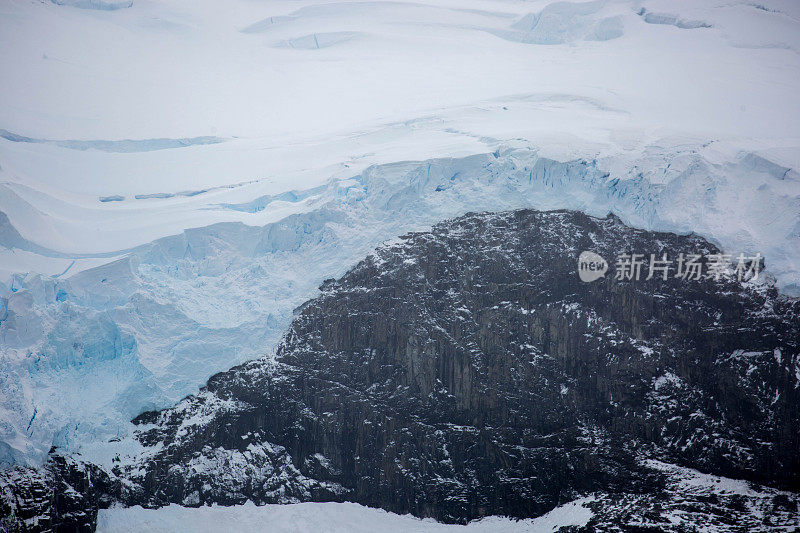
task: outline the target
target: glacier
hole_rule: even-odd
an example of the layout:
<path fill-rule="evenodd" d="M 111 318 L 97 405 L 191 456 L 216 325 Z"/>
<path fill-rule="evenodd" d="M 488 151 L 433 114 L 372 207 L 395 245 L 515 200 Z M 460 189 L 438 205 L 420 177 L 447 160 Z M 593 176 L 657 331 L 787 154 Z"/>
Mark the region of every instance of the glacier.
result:
<path fill-rule="evenodd" d="M 619 0 L 502 2 L 487 0 L 269 0 L 187 1 L 181 0 L 4 0 L 0 12 L 0 465 L 40 466 L 54 445 L 110 469 L 116 454 L 137 456 L 130 420 L 144 411 L 169 407 L 199 389 L 211 375 L 251 359 L 272 354 L 299 306 L 383 242 L 471 211 L 568 208 L 603 217 L 612 212 L 629 225 L 654 230 L 701 234 L 731 255 L 762 253 L 769 276 L 785 294 L 800 296 L 800 4 L 792 0 Z M 220 529 L 259 530 L 267 520 L 276 530 L 464 530 L 548 531 L 560 526 L 579 526 L 621 502 L 600 494 L 565 503 L 534 521 L 490 517 L 462 528 L 344 503 L 221 507 L 101 510 L 98 531 Z M 777 491 L 666 464 L 658 464 L 678 491 L 704 499 L 748 497 L 747 507 L 756 515 L 776 502 Z M 672 523 L 683 526 L 685 500 L 670 502 Z"/>
<path fill-rule="evenodd" d="M 69 275 L 14 274 L 2 288 L 0 379 L 3 384 L 3 461 L 36 464 L 53 445 L 90 455 L 102 452 L 102 442 L 128 434 L 131 418 L 145 410 L 164 408 L 196 390 L 209 376 L 249 359 L 270 354 L 293 316 L 292 310 L 313 295 L 324 279 L 338 276 L 381 242 L 407 232 L 426 229 L 439 220 L 472 211 L 492 211 L 523 207 L 579 209 L 601 217 L 611 211 L 628 223 L 651 229 L 709 235 L 729 253 L 761 253 L 784 291 L 798 291 L 797 251 L 800 247 L 800 176 L 750 153 L 728 164 L 714 164 L 691 148 L 681 154 L 652 152 L 653 161 L 669 157 L 669 170 L 655 161 L 647 173 L 637 170 L 622 176 L 608 170 L 619 161 L 555 161 L 530 150 L 509 149 L 473 156 L 379 165 L 347 179 L 334 179 L 322 187 L 256 199 L 244 204 L 219 204 L 216 209 L 256 213 L 289 206 L 294 212 L 269 225 L 253 226 L 229 222 L 191 229 L 129 250 L 111 262 Z M 5 247 L 24 247 L 24 240 L 7 225 Z M 770 224 L 747 225 L 769 218 Z"/>
<path fill-rule="evenodd" d="M 208 2 L 104 0 L 6 1 L 0 7 L 0 72 L 5 73 L 0 90 L 0 463 L 37 464 L 53 445 L 102 457 L 104 442 L 127 435 L 131 418 L 143 410 L 164 407 L 195 391 L 212 373 L 272 351 L 298 304 L 312 297 L 322 281 L 338 275 L 381 242 L 466 212 L 520 207 L 578 209 L 601 217 L 611 211 L 638 228 L 700 233 L 733 254 L 760 252 L 782 291 L 800 295 L 800 77 L 800 8 L 790 1 L 712 3 L 668 0 L 498 3 L 481 0 L 421 2 Z"/>

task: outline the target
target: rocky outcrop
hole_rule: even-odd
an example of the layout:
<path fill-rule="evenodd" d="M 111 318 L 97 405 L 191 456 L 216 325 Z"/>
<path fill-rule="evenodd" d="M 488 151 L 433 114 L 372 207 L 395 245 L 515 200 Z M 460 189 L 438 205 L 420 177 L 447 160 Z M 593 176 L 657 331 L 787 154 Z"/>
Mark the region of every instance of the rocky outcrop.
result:
<path fill-rule="evenodd" d="M 98 510 L 109 506 L 121 492 L 119 482 L 101 468 L 61 454 L 56 450 L 51 450 L 48 461 L 43 468 L 14 467 L 0 472 L 0 531 L 12 533 L 22 533 L 44 531 L 73 532 L 90 532 L 96 529 Z"/>
<path fill-rule="evenodd" d="M 613 217 L 598 219 L 574 212 L 540 212 L 524 210 L 497 214 L 470 214 L 382 247 L 339 280 L 325 282 L 320 296 L 301 307 L 275 358 L 254 361 L 212 377 L 201 392 L 167 411 L 145 413 L 135 420 L 143 426 L 138 439 L 153 451 L 133 466 L 121 466 L 118 474 L 131 476 L 140 490 L 131 500 L 148 505 L 331 500 L 349 500 L 394 511 L 458 522 L 490 514 L 533 517 L 568 499 L 589 492 L 652 493 L 665 485 L 663 474 L 643 465 L 648 457 L 719 474 L 797 489 L 800 478 L 798 434 L 798 348 L 800 312 L 797 301 L 781 297 L 769 284 L 743 283 L 729 276 L 691 281 L 682 279 L 616 280 L 612 274 L 592 283 L 582 283 L 576 274 L 578 253 L 589 249 L 610 260 L 622 252 L 712 255 L 720 251 L 699 237 L 636 231 Z"/>
<path fill-rule="evenodd" d="M 779 295 L 771 284 L 724 275 L 696 280 L 670 277 L 620 281 L 611 273 L 591 283 L 580 282 L 576 270 L 579 252 L 591 250 L 611 262 L 619 253 L 714 255 L 720 251 L 698 236 L 648 232 L 629 228 L 612 216 L 600 220 L 577 212 L 522 211 L 470 214 L 386 244 L 339 279 L 324 282 L 320 296 L 300 307 L 275 356 L 250 362 L 213 376 L 201 391 L 167 410 L 140 414 L 135 438 L 145 450 L 131 458 L 121 453 L 107 482 L 84 501 L 94 508 L 111 498 L 152 508 L 173 502 L 188 505 L 345 500 L 450 522 L 463 522 L 490 514 L 532 518 L 578 496 L 594 493 L 595 530 L 649 523 L 657 529 L 682 531 L 702 523 L 732 528 L 738 523 L 765 529 L 797 525 L 800 476 L 800 302 Z M 766 484 L 775 488 L 733 494 L 689 479 L 700 472 Z"/>

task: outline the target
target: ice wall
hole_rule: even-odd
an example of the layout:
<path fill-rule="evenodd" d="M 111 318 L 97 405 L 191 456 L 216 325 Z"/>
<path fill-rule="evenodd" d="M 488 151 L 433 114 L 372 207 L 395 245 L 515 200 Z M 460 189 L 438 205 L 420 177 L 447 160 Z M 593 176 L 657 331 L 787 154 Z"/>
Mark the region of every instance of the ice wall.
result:
<path fill-rule="evenodd" d="M 399 163 L 372 167 L 354 178 L 331 181 L 323 187 L 257 199 L 241 204 L 220 204 L 217 209 L 257 212 L 294 205 L 293 214 L 261 228 L 229 222 L 188 230 L 135 249 L 121 258 L 71 276 L 15 275 L 1 293 L 0 308 L 0 460 L 35 464 L 53 444 L 76 450 L 93 441 L 103 441 L 128 431 L 128 420 L 142 410 L 163 407 L 196 390 L 210 375 L 250 358 L 269 355 L 291 318 L 293 309 L 312 296 L 323 279 L 338 276 L 380 242 L 468 211 L 499 210 L 521 207 L 578 209 L 600 216 L 613 211 L 628 223 L 645 228 L 704 234 L 732 253 L 760 251 L 784 290 L 797 293 L 800 286 L 800 178 L 796 172 L 749 153 L 726 163 L 713 163 L 693 150 L 665 153 L 654 147 L 633 165 L 616 160 L 558 162 L 528 150 L 508 150 L 462 158 Z M 20 246 L 19 235 L 7 227 L 3 247 Z"/>

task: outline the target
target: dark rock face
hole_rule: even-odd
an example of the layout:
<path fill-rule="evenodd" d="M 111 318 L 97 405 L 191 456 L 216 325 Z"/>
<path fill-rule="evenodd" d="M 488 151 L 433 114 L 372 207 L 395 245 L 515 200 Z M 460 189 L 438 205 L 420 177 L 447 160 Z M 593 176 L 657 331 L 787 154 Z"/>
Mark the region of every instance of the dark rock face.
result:
<path fill-rule="evenodd" d="M 139 415 L 136 438 L 146 449 L 133 459 L 122 457 L 108 478 L 83 493 L 85 506 L 95 510 L 111 499 L 153 507 L 173 502 L 188 505 L 344 500 L 457 523 L 487 515 L 534 517 L 578 496 L 595 493 L 593 530 L 648 525 L 659 530 L 683 531 L 705 523 L 726 530 L 797 526 L 800 473 L 800 302 L 780 296 L 769 284 L 743 283 L 731 278 L 692 280 L 614 280 L 613 259 L 621 253 L 714 255 L 719 250 L 699 237 L 636 231 L 615 218 L 597 219 L 580 213 L 521 211 L 493 214 L 470 214 L 382 247 L 339 279 L 324 282 L 320 296 L 300 308 L 275 357 L 250 362 L 212 377 L 204 389 L 170 409 Z M 776 486 L 746 495 L 719 493 L 714 482 L 685 481 L 698 471 Z M 592 283 L 580 282 L 576 272 L 578 254 L 592 250 L 612 263 L 612 272 Z"/>
<path fill-rule="evenodd" d="M 796 489 L 800 486 L 798 363 L 800 331 L 800 306 L 766 285 L 743 284 L 733 279 L 616 281 L 612 273 L 593 283 L 582 283 L 575 274 L 579 252 L 590 249 L 610 260 L 622 252 L 713 255 L 719 251 L 700 237 L 645 232 L 628 228 L 614 218 L 597 219 L 575 212 L 520 212 L 468 215 L 381 248 L 337 281 L 325 282 L 320 296 L 301 307 L 274 360 L 256 360 L 212 377 L 204 390 L 170 410 L 141 414 L 139 441 L 155 450 L 137 465 L 118 470 L 142 487 L 130 500 L 148 505 L 326 500 L 349 500 L 398 512 L 461 522 L 488 514 L 534 517 L 569 499 L 591 492 L 651 494 L 665 487 L 665 476 L 641 462 L 649 457 L 718 474 Z"/>
<path fill-rule="evenodd" d="M 12 533 L 42 531 L 75 532 L 90 532 L 96 530 L 98 509 L 109 507 L 120 490 L 119 483 L 98 467 L 84 463 L 52 451 L 46 465 L 40 469 L 17 467 L 0 472 L 0 531 Z"/>

